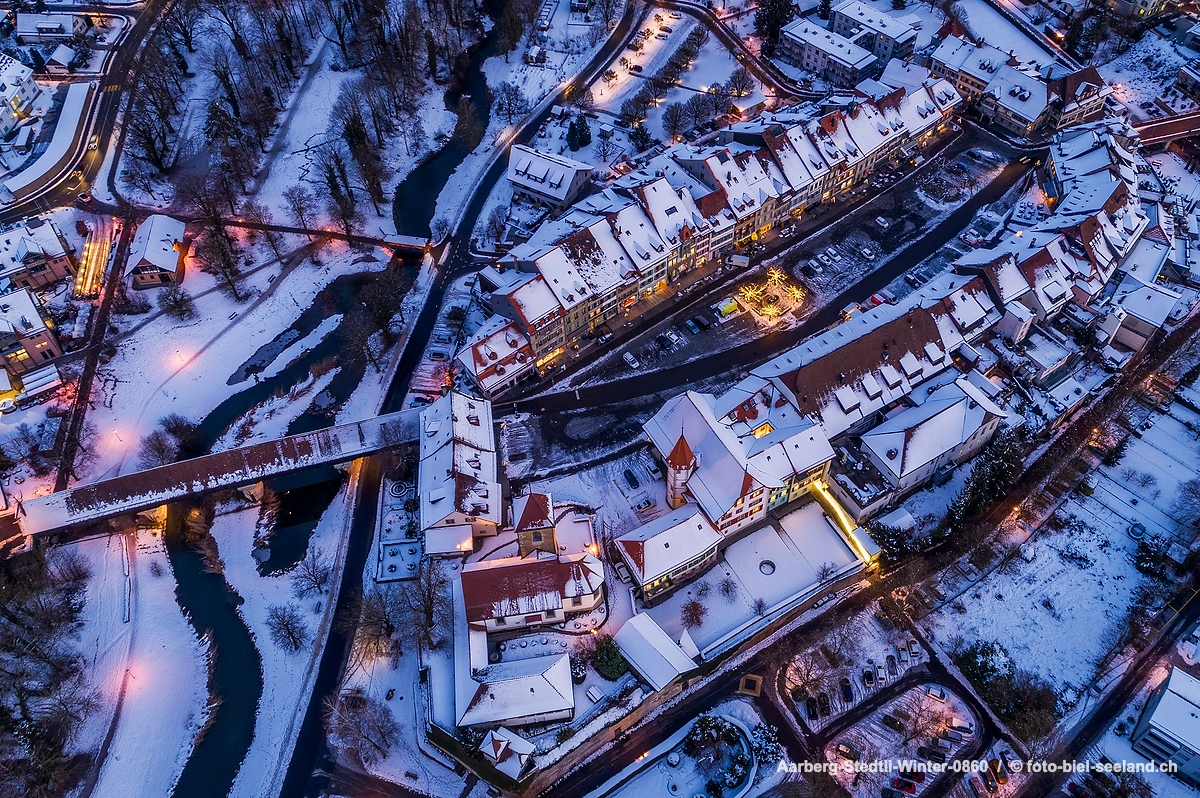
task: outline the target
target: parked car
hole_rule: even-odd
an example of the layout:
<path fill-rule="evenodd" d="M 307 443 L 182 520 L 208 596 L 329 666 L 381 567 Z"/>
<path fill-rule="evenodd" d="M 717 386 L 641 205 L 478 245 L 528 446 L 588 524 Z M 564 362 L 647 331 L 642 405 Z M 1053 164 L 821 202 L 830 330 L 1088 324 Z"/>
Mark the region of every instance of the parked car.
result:
<path fill-rule="evenodd" d="M 664 25 L 660 26 L 660 31 L 669 34 L 673 32 L 673 30 L 671 27 Z"/>
<path fill-rule="evenodd" d="M 942 750 L 947 753 L 953 751 L 953 745 L 948 741 L 938 737 L 936 737 L 931 739 L 931 747 Z"/>
<path fill-rule="evenodd" d="M 852 761 L 858 761 L 861 757 L 861 753 L 857 748 L 850 744 L 845 742 L 839 742 L 835 749 L 836 755 Z"/>
<path fill-rule="evenodd" d="M 873 260 L 875 256 L 874 252 L 870 249 L 866 247 L 860 248 L 860 254 L 867 260 Z"/>
<path fill-rule="evenodd" d="M 683 339 L 674 329 L 670 329 L 665 332 L 666 337 L 676 346 L 683 345 Z"/>
<path fill-rule="evenodd" d="M 817 254 L 817 259 L 822 265 L 827 266 L 832 266 L 832 260 L 826 253 L 822 252 Z"/>
<path fill-rule="evenodd" d="M 815 261 L 810 260 L 803 266 L 801 270 L 804 275 L 810 278 L 814 277 L 821 271 L 820 264 Z"/>
<path fill-rule="evenodd" d="M 897 651 L 898 659 L 900 663 L 908 663 L 909 659 L 909 656 L 906 648 L 902 644 L 897 647 Z"/>
<path fill-rule="evenodd" d="M 627 468 L 623 471 L 623 475 L 630 488 L 635 490 L 639 488 L 640 484 L 632 470 Z"/>
<path fill-rule="evenodd" d="M 892 787 L 910 795 L 916 793 L 916 784 L 911 780 L 904 778 L 894 778 L 892 781 Z"/>
<path fill-rule="evenodd" d="M 920 651 L 916 639 L 909 639 L 907 646 L 910 657 L 915 661 L 920 655 Z"/>
<path fill-rule="evenodd" d="M 1003 761 L 998 758 L 994 758 L 989 761 L 989 767 L 999 785 L 1003 785 L 1007 783 L 1009 779 L 1009 772 Z"/>
<path fill-rule="evenodd" d="M 634 64 L 629 67 L 630 71 L 635 73 L 639 73 L 643 72 L 643 66 L 639 64 Z"/>
<path fill-rule="evenodd" d="M 887 229 L 890 225 L 890 224 L 886 218 L 876 216 L 874 221 L 877 225 L 883 229 Z"/>
<path fill-rule="evenodd" d="M 953 718 L 947 724 L 947 728 L 960 734 L 964 737 L 972 737 L 974 730 L 973 725 L 966 721 L 961 720 L 957 718 Z"/>
<path fill-rule="evenodd" d="M 890 787 L 881 787 L 881 798 L 905 798 L 904 793 Z"/>
<path fill-rule="evenodd" d="M 943 739 L 948 740 L 954 743 L 959 743 L 963 742 L 963 735 L 958 732 L 948 729 L 943 729 L 939 736 Z"/>
<path fill-rule="evenodd" d="M 842 259 L 842 255 L 837 249 L 830 245 L 825 251 L 829 258 L 835 261 L 839 261 Z"/>
<path fill-rule="evenodd" d="M 881 683 L 886 681 L 886 675 L 884 665 L 878 663 L 875 667 L 876 673 L 876 677 L 877 681 Z"/>
<path fill-rule="evenodd" d="M 598 345 L 604 345 L 611 341 L 613 337 L 611 333 L 605 333 L 599 336 L 598 336 L 596 340 Z"/>
<path fill-rule="evenodd" d="M 983 784 L 979 777 L 975 775 L 968 776 L 968 784 L 975 798 L 985 798 L 986 794 Z"/>
<path fill-rule="evenodd" d="M 622 358 L 627 365 L 631 368 L 636 369 L 640 368 L 640 363 L 632 353 L 627 351 L 623 354 Z"/>
<path fill-rule="evenodd" d="M 683 323 L 690 333 L 695 334 L 699 334 L 701 331 L 699 326 L 691 319 L 686 319 Z"/>
<path fill-rule="evenodd" d="M 647 466 L 647 470 L 654 479 L 661 479 L 663 475 L 659 464 L 652 459 Z"/>
<path fill-rule="evenodd" d="M 816 699 L 810 696 L 805 700 L 807 717 L 811 721 L 816 721 L 819 717 L 819 707 Z"/>
<path fill-rule="evenodd" d="M 627 584 L 631 582 L 631 575 L 626 565 L 622 562 L 617 562 L 614 567 L 619 579 L 623 582 Z"/>
<path fill-rule="evenodd" d="M 657 33 L 654 38 L 658 40 L 662 40 L 665 41 L 669 38 L 667 34 L 663 33 Z"/>
<path fill-rule="evenodd" d="M 913 771 L 899 770 L 899 776 L 912 781 L 918 784 L 924 783 L 926 779 L 926 772 L 922 771 Z"/>
<path fill-rule="evenodd" d="M 894 655 L 888 654 L 886 658 L 886 665 L 889 675 L 894 677 L 898 675 L 898 668 L 896 658 Z"/>
<path fill-rule="evenodd" d="M 875 678 L 873 668 L 867 668 L 863 670 L 862 679 L 865 687 L 870 688 L 875 686 Z"/>
<path fill-rule="evenodd" d="M 889 714 L 884 714 L 881 719 L 882 724 L 893 731 L 902 732 L 904 729 L 904 724 L 897 718 Z"/>
<path fill-rule="evenodd" d="M 854 700 L 854 696 L 850 678 L 843 677 L 840 681 L 841 692 L 843 701 L 849 703 Z"/>
<path fill-rule="evenodd" d="M 946 756 L 945 752 L 931 747 L 922 746 L 917 749 L 918 756 L 927 760 L 938 763 L 946 763 Z"/>
<path fill-rule="evenodd" d="M 829 695 L 825 692 L 821 692 L 817 698 L 821 715 L 827 717 L 831 715 L 831 703 Z"/>
<path fill-rule="evenodd" d="M 926 693 L 932 698 L 940 702 L 945 702 L 947 695 L 945 689 L 937 685 L 926 685 Z"/>
<path fill-rule="evenodd" d="M 983 782 L 987 792 L 994 793 L 998 791 L 999 785 L 997 780 L 989 768 L 981 768 L 979 775 Z"/>
<path fill-rule="evenodd" d="M 640 512 L 654 506 L 656 502 L 653 498 L 645 498 L 635 506 L 635 511 Z"/>
<path fill-rule="evenodd" d="M 703 330 L 707 331 L 712 326 L 712 322 L 708 320 L 708 318 L 702 314 L 697 314 L 693 319 L 698 326 Z"/>

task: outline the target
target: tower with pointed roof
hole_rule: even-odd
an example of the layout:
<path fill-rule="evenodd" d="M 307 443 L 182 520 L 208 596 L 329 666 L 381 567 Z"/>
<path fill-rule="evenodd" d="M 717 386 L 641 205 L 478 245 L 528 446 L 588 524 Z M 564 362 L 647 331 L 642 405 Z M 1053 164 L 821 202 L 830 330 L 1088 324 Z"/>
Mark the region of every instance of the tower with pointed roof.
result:
<path fill-rule="evenodd" d="M 687 482 L 695 471 L 696 467 L 696 457 L 681 431 L 680 437 L 666 459 L 666 473 L 665 478 L 668 505 L 673 509 L 681 507 L 686 501 Z"/>

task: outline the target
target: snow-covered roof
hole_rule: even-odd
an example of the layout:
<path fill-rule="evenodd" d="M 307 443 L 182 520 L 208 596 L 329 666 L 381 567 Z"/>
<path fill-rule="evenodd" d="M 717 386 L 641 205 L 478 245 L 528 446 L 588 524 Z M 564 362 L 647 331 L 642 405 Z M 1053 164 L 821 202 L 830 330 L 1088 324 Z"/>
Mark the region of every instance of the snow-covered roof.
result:
<path fill-rule="evenodd" d="M 495 452 L 495 441 L 491 402 L 464 394 L 458 391 L 451 391 L 436 400 L 421 411 L 421 423 L 420 452 L 423 459 L 453 440 L 463 443 L 482 451 Z"/>
<path fill-rule="evenodd" d="M 73 31 L 76 15 L 68 13 L 55 13 L 45 12 L 41 13 L 19 12 L 17 16 L 16 32 L 18 36 L 31 36 L 50 33 L 70 36 Z"/>
<path fill-rule="evenodd" d="M 531 328 L 540 320 L 562 310 L 563 306 L 542 275 L 534 274 L 518 282 L 511 283 L 498 289 L 496 293 L 507 297 L 525 325 Z"/>
<path fill-rule="evenodd" d="M 781 29 L 781 36 L 792 38 L 820 50 L 830 59 L 856 71 L 867 67 L 875 60 L 875 56 L 870 52 L 838 34 L 814 24 L 805 18 L 798 18 Z"/>
<path fill-rule="evenodd" d="M 913 27 L 897 18 L 886 13 L 875 9 L 857 0 L 849 0 L 834 8 L 836 15 L 850 19 L 857 25 L 863 28 L 888 37 L 899 43 L 915 40 L 917 33 Z"/>
<path fill-rule="evenodd" d="M 452 391 L 422 410 L 419 425 L 420 462 L 418 471 L 419 517 L 422 528 L 428 530 L 447 519 L 454 521 L 443 526 L 455 527 L 463 525 L 455 516 L 480 518 L 496 525 L 501 521 L 500 488 L 497 482 L 497 460 L 490 402 Z M 454 540 L 461 536 L 461 531 L 449 533 Z"/>
<path fill-rule="evenodd" d="M 542 152 L 526 145 L 516 144 L 511 147 L 506 177 L 513 185 L 565 202 L 579 174 L 591 174 L 592 165 L 563 156 Z"/>
<path fill-rule="evenodd" d="M 929 69 L 913 61 L 907 61 L 894 58 L 889 60 L 879 78 L 879 82 L 892 88 L 903 88 L 910 92 L 929 84 L 935 79 Z"/>
<path fill-rule="evenodd" d="M 75 59 L 76 54 L 73 49 L 64 44 L 60 44 L 55 49 L 47 60 L 47 63 L 65 67 L 69 66 L 71 62 Z"/>
<path fill-rule="evenodd" d="M 0 80 L 7 88 L 3 93 L 4 98 L 10 97 L 17 88 L 19 84 L 31 78 L 33 70 L 8 55 L 0 54 Z"/>
<path fill-rule="evenodd" d="M 1163 692 L 1150 718 L 1150 722 L 1155 728 L 1186 745 L 1193 750 L 1200 749 L 1200 681 L 1190 675 L 1178 667 L 1173 667 L 1167 678 Z"/>
<path fill-rule="evenodd" d="M 46 330 L 46 324 L 42 317 L 40 304 L 29 290 L 23 288 L 0 296 L 0 333 L 12 333 L 23 338 L 31 336 Z"/>
<path fill-rule="evenodd" d="M 516 556 L 470 563 L 463 566 L 461 576 L 465 612 L 468 622 L 472 623 L 563 609 L 566 599 L 594 594 L 602 586 L 604 579 L 603 566 L 597 558 L 588 553 L 554 556 L 541 551 L 536 551 L 524 557 Z"/>
<path fill-rule="evenodd" d="M 1007 109 L 1015 116 L 1031 124 L 1038 120 L 1046 109 L 1048 102 L 1046 87 L 1040 77 L 1031 75 L 1006 64 L 1002 64 L 988 83 L 985 93 L 993 97 L 997 105 Z"/>
<path fill-rule="evenodd" d="M 1154 283 L 1144 283 L 1131 276 L 1126 276 L 1117 288 L 1112 301 L 1129 314 L 1157 328 L 1161 328 L 1167 320 L 1171 311 L 1180 300 L 1181 294 Z"/>
<path fill-rule="evenodd" d="M 66 251 L 54 221 L 34 218 L 0 233 L 0 275 L 10 271 L 23 269 L 32 262 L 43 260 L 54 260 L 66 256 Z"/>
<path fill-rule="evenodd" d="M 488 319 L 475 333 L 468 337 L 456 359 L 472 376 L 483 391 L 490 393 L 497 386 L 512 380 L 513 376 L 534 368 L 535 357 L 530 342 L 515 323 L 497 314 Z"/>
<path fill-rule="evenodd" d="M 897 481 L 929 464 L 968 440 L 981 428 L 995 418 L 1007 418 L 1007 413 L 976 387 L 964 378 L 959 378 L 952 383 L 939 388 L 921 404 L 897 414 L 861 436 L 862 446 L 874 454 L 877 462 L 883 464 L 889 472 L 893 481 Z"/>
<path fill-rule="evenodd" d="M 127 275 L 137 271 L 159 271 L 175 273 L 178 269 L 182 256 L 182 246 L 184 239 L 186 226 L 184 222 L 162 214 L 152 214 L 146 218 L 139 227 L 131 247 L 126 270 Z"/>
<path fill-rule="evenodd" d="M 613 638 L 630 666 L 657 691 L 663 689 L 679 676 L 694 669 L 696 664 L 666 633 L 647 613 L 638 613 L 624 623 Z"/>
<path fill-rule="evenodd" d="M 620 537 L 615 542 L 640 584 L 646 584 L 717 547 L 722 538 L 705 516 L 697 504 L 688 503 Z"/>
<path fill-rule="evenodd" d="M 520 779 L 521 775 L 532 760 L 536 749 L 534 744 L 512 731 L 502 726 L 488 731 L 478 749 L 489 762 L 500 771 L 516 781 Z"/>

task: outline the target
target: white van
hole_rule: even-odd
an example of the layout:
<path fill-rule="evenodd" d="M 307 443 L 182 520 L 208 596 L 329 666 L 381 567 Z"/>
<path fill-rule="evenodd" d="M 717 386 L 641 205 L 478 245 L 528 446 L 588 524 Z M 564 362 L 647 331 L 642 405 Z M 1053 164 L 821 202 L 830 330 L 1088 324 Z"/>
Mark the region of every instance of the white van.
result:
<path fill-rule="evenodd" d="M 747 268 L 750 264 L 750 258 L 745 255 L 736 254 L 726 257 L 726 265 L 741 268 Z"/>

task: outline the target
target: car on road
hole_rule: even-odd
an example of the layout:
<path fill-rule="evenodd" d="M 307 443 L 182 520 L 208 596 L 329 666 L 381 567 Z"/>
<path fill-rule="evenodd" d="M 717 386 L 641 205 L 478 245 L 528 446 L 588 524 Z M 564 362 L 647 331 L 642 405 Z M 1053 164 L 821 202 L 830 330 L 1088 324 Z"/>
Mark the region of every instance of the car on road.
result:
<path fill-rule="evenodd" d="M 892 787 L 908 794 L 915 794 L 916 790 L 916 784 L 911 780 L 904 778 L 894 778 L 892 781 Z"/>
<path fill-rule="evenodd" d="M 88 192 L 85 191 L 78 194 L 77 197 L 80 202 L 86 205 L 91 203 L 93 199 L 92 195 Z"/>
<path fill-rule="evenodd" d="M 680 346 L 684 343 L 683 339 L 675 330 L 671 329 L 665 332 L 666 336 L 671 343 L 676 346 Z"/>
<path fill-rule="evenodd" d="M 806 712 L 807 716 L 810 721 L 816 721 L 819 717 L 819 708 L 817 700 L 814 697 L 810 696 L 805 699 Z"/>
<path fill-rule="evenodd" d="M 821 692 L 817 697 L 821 716 L 826 717 L 831 716 L 831 703 L 829 695 L 825 692 Z"/>
<path fill-rule="evenodd" d="M 946 753 L 935 748 L 922 746 L 917 749 L 917 755 L 920 757 L 936 763 L 946 763 Z"/>
<path fill-rule="evenodd" d="M 926 685 L 925 689 L 927 694 L 936 701 L 943 702 L 946 700 L 947 695 L 945 689 L 937 685 Z"/>
<path fill-rule="evenodd" d="M 888 654 L 886 658 L 886 665 L 889 675 L 894 677 L 898 675 L 898 668 L 896 658 L 894 655 Z"/>
<path fill-rule="evenodd" d="M 68 187 L 73 188 L 78 187 L 83 178 L 83 171 L 79 167 L 71 171 L 68 176 Z"/>
<path fill-rule="evenodd" d="M 842 255 L 837 249 L 831 246 L 825 250 L 825 254 L 830 258 L 835 261 L 839 261 L 842 259 Z"/>
<path fill-rule="evenodd" d="M 994 793 L 998 791 L 999 787 L 997 780 L 989 768 L 981 768 L 979 775 L 983 782 L 987 792 Z"/>
<path fill-rule="evenodd" d="M 843 702 L 849 703 L 854 700 L 854 694 L 850 679 L 846 677 L 841 677 L 840 685 Z"/>
<path fill-rule="evenodd" d="M 636 369 L 640 368 L 640 363 L 634 355 L 629 352 L 625 352 L 622 357 L 625 363 L 631 368 Z"/>
<path fill-rule="evenodd" d="M 875 686 L 875 678 L 873 668 L 867 668 L 863 670 L 862 678 L 863 682 L 866 687 L 870 688 Z"/>
<path fill-rule="evenodd" d="M 89 138 L 88 150 L 93 151 L 97 150 L 99 145 L 99 134 L 94 134 Z"/>
<path fill-rule="evenodd" d="M 623 472 L 623 476 L 630 488 L 635 490 L 639 488 L 640 484 L 633 471 L 627 468 Z"/>
<path fill-rule="evenodd" d="M 817 259 L 819 263 L 825 266 L 832 266 L 832 260 L 826 253 L 822 252 L 817 254 Z"/>
<path fill-rule="evenodd" d="M 835 749 L 836 755 L 852 761 L 858 761 L 861 757 L 861 752 L 854 746 L 845 742 L 839 742 Z"/>
<path fill-rule="evenodd" d="M 901 732 L 904 730 L 904 724 L 897 718 L 889 714 L 884 714 L 881 719 L 881 723 L 888 728 L 894 731 Z"/>
<path fill-rule="evenodd" d="M 683 323 L 686 328 L 690 333 L 694 334 L 699 334 L 701 330 L 694 320 L 690 319 L 685 319 Z"/>

